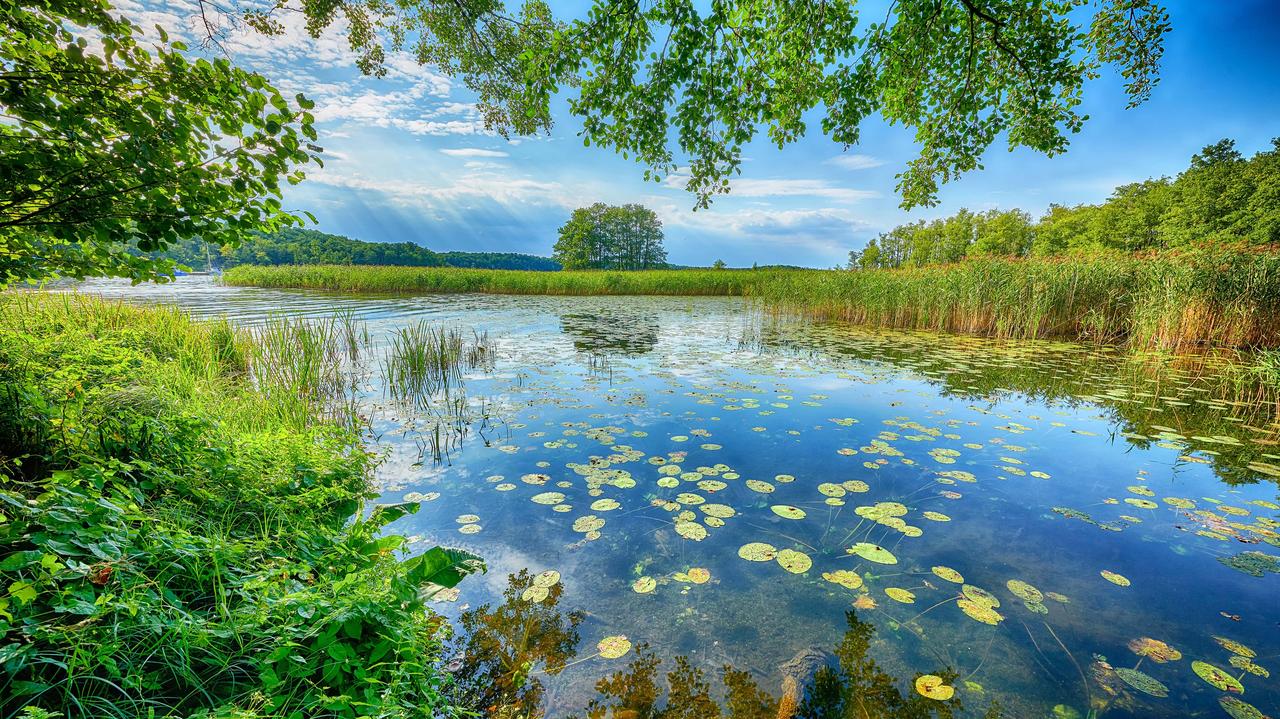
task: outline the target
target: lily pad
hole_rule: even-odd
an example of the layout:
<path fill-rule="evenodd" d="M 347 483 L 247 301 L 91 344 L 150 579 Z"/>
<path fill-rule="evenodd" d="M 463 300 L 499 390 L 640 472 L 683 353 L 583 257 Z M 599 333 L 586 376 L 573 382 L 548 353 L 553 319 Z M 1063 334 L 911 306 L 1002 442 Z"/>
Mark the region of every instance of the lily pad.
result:
<path fill-rule="evenodd" d="M 889 550 L 875 544 L 862 542 L 854 545 L 847 550 L 847 553 L 859 556 L 869 561 L 881 564 L 890 565 L 897 564 L 898 560 Z"/>
<path fill-rule="evenodd" d="M 1005 618 L 991 606 L 968 599 L 961 599 L 957 601 L 957 606 L 968 616 L 977 621 L 994 626 Z"/>
<path fill-rule="evenodd" d="M 859 574 L 850 570 L 839 570 L 832 572 L 824 572 L 821 577 L 825 580 L 852 590 L 860 588 L 863 584 L 863 579 Z"/>
<path fill-rule="evenodd" d="M 1255 651 L 1249 647 L 1237 641 L 1225 637 L 1214 635 L 1213 638 L 1215 642 L 1231 653 L 1240 656 L 1248 658 L 1254 658 L 1257 656 Z"/>
<path fill-rule="evenodd" d="M 808 514 L 802 509 L 792 505 L 772 505 L 771 510 L 778 516 L 788 519 L 797 520 L 804 519 Z"/>
<path fill-rule="evenodd" d="M 652 577 L 646 576 L 642 576 L 633 582 L 632 589 L 637 593 L 643 594 L 652 592 L 655 588 L 657 584 L 656 580 Z"/>
<path fill-rule="evenodd" d="M 812 561 L 810 557 L 802 552 L 796 550 L 784 549 L 778 552 L 776 559 L 779 564 L 787 571 L 794 574 L 801 574 L 809 570 L 812 565 Z"/>
<path fill-rule="evenodd" d="M 572 526 L 573 531 L 584 533 L 597 531 L 605 525 L 605 520 L 594 515 L 586 515 L 576 519 Z"/>
<path fill-rule="evenodd" d="M 954 695 L 954 687 L 946 684 L 940 676 L 926 674 L 917 678 L 915 682 L 915 689 L 921 695 L 927 698 L 939 701 L 946 701 L 951 699 Z"/>
<path fill-rule="evenodd" d="M 958 584 L 964 584 L 964 578 L 961 573 L 949 567 L 939 565 L 931 568 L 934 575 L 946 581 Z"/>
<path fill-rule="evenodd" d="M 1150 695 L 1161 698 L 1168 697 L 1168 690 L 1167 686 L 1150 676 L 1138 670 L 1126 668 L 1115 669 L 1116 674 L 1127 684 L 1136 689 Z"/>
<path fill-rule="evenodd" d="M 903 588 L 893 587 L 889 587 L 884 590 L 886 595 L 898 602 L 906 604 L 911 604 L 915 602 L 915 596 L 913 592 Z"/>
<path fill-rule="evenodd" d="M 775 489 L 772 484 L 759 480 L 746 480 L 745 485 L 747 488 L 760 493 L 772 493 Z"/>
<path fill-rule="evenodd" d="M 607 659 L 614 659 L 622 657 L 630 651 L 632 644 L 625 635 L 617 635 L 604 638 L 597 645 L 600 657 Z"/>
<path fill-rule="evenodd" d="M 1118 586 L 1127 587 L 1131 585 L 1130 580 L 1122 575 L 1108 570 L 1102 570 L 1100 573 L 1103 578 L 1112 583 Z"/>
<path fill-rule="evenodd" d="M 701 541 L 707 537 L 707 531 L 705 527 L 697 522 L 689 521 L 683 521 L 675 523 L 675 531 L 680 536 L 693 541 Z"/>
<path fill-rule="evenodd" d="M 549 594 L 549 588 L 535 585 L 529 587 L 524 590 L 521 596 L 522 600 L 534 603 L 539 603 L 546 599 Z"/>
<path fill-rule="evenodd" d="M 700 585 L 705 583 L 710 580 L 711 574 L 706 568 L 696 567 L 688 570 L 686 574 L 689 582 Z"/>
<path fill-rule="evenodd" d="M 1165 663 L 1180 660 L 1182 656 L 1181 652 L 1162 641 L 1147 637 L 1142 637 L 1130 641 L 1127 646 L 1136 655 L 1148 658 L 1157 663 Z"/>
<path fill-rule="evenodd" d="M 533 495 L 529 500 L 535 503 L 545 505 L 554 505 L 562 503 L 566 497 L 565 493 L 554 491 L 549 491 Z"/>
<path fill-rule="evenodd" d="M 561 578 L 560 572 L 553 570 L 547 570 L 535 576 L 533 580 L 533 586 L 549 588 L 560 582 Z"/>
<path fill-rule="evenodd" d="M 1024 581 L 1015 579 L 1008 581 L 1006 585 L 1009 591 L 1025 602 L 1040 603 L 1044 598 L 1043 593 L 1035 587 Z"/>
<path fill-rule="evenodd" d="M 1226 714 L 1233 719 L 1270 719 L 1254 706 L 1235 697 L 1227 695 L 1224 695 L 1219 698 L 1220 705 Z"/>
<path fill-rule="evenodd" d="M 1216 666 L 1203 661 L 1196 660 L 1191 663 L 1192 670 L 1204 681 L 1219 690 L 1237 694 L 1244 693 L 1244 688 L 1235 677 Z"/>
<path fill-rule="evenodd" d="M 767 543 L 759 542 L 753 542 L 744 545 L 739 549 L 738 554 L 740 558 L 750 561 L 761 562 L 773 561 L 778 556 L 778 551 L 774 546 Z"/>

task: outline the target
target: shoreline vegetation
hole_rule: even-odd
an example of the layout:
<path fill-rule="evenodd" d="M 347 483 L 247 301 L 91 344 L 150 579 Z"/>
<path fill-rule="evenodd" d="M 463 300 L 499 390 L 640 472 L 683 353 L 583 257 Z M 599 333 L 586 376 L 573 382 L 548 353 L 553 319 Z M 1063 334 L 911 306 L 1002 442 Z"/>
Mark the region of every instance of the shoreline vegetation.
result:
<path fill-rule="evenodd" d="M 864 325 L 968 333 L 1011 339 L 1054 338 L 1123 343 L 1133 348 L 1175 350 L 1203 348 L 1280 348 L 1280 246 L 1259 247 L 1194 249 L 1145 253 L 1100 252 L 1040 258 L 975 258 L 952 264 L 873 270 L 729 269 L 547 272 L 382 266 L 241 266 L 227 270 L 221 279 L 226 285 L 392 294 L 467 293 L 581 295 L 741 296 L 775 310 Z"/>
<path fill-rule="evenodd" d="M 341 383 L 330 367 L 359 347 L 340 319 L 324 323 L 280 322 L 249 333 L 224 320 L 194 320 L 175 307 L 144 308 L 75 294 L 11 293 L 0 296 L 0 534 L 5 592 L 0 598 L 0 650 L 7 676 L 0 716 L 218 716 L 252 717 L 456 715 L 440 657 L 448 626 L 426 606 L 430 588 L 455 585 L 476 558 L 438 547 L 404 560 L 405 537 L 381 531 L 387 523 L 417 509 L 416 503 L 367 507 L 375 495 L 369 478 L 377 460 L 362 447 L 360 426 L 342 411 Z"/>

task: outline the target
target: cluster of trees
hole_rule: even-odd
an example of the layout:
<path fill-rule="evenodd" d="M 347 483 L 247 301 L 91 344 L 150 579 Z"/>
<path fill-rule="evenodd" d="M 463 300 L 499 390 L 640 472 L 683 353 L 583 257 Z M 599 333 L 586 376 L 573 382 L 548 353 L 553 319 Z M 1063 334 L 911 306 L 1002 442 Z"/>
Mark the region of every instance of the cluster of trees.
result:
<path fill-rule="evenodd" d="M 495 269 L 559 270 L 559 264 L 547 258 L 515 253 L 480 253 L 458 252 L 439 253 L 410 242 L 390 243 L 361 241 L 343 236 L 308 229 L 286 228 L 275 232 L 259 234 L 236 246 L 220 246 L 197 239 L 178 241 L 159 254 L 157 259 L 169 260 L 194 269 L 225 268 L 241 265 L 331 264 L 346 265 L 390 265 L 424 267 L 443 266 Z"/>
<path fill-rule="evenodd" d="M 871 241 L 863 250 L 850 252 L 849 269 L 888 268 L 955 262 L 974 256 L 1042 256 L 1103 249 L 1137 251 L 1214 244 L 1262 245 L 1280 242 L 1280 137 L 1269 148 L 1247 159 L 1235 147 L 1234 141 L 1225 138 L 1194 155 L 1188 168 L 1173 179 L 1161 178 L 1119 186 L 1108 200 L 1098 205 L 1052 206 L 1038 221 L 1022 210 L 972 212 L 963 209 L 948 218 L 901 225 Z"/>
<path fill-rule="evenodd" d="M 559 229 L 559 238 L 553 248 L 553 257 L 565 270 L 594 269 L 634 270 L 662 268 L 667 266 L 661 222 L 653 211 L 638 204 L 611 206 L 604 203 L 596 203 L 591 206 L 575 210 L 566 224 Z"/>

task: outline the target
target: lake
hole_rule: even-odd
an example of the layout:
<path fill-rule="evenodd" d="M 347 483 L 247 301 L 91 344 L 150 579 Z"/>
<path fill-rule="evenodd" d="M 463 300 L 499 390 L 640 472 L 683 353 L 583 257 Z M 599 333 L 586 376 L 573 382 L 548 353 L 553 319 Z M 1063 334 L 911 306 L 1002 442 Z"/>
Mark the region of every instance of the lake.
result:
<path fill-rule="evenodd" d="M 368 423 L 370 447 L 386 455 L 376 478 L 382 502 L 421 501 L 421 510 L 390 525 L 419 551 L 438 544 L 466 549 L 485 557 L 489 570 L 438 596 L 434 605 L 457 629 L 452 667 L 464 689 L 501 716 L 791 716 L 791 701 L 809 695 L 811 716 L 981 716 L 995 705 L 1015 717 L 1262 717 L 1280 706 L 1280 577 L 1280 429 L 1272 407 L 1252 405 L 1203 358 L 1133 358 L 1114 348 L 1046 341 L 1022 342 L 859 328 L 770 315 L 731 298 L 453 296 L 371 297 L 225 287 L 195 276 L 162 286 L 90 281 L 81 290 L 132 301 L 175 303 L 200 316 L 223 315 L 251 327 L 281 314 L 318 318 L 348 311 L 369 333 L 355 398 Z M 484 360 L 447 387 L 404 398 L 382 381 L 393 332 L 423 320 L 457 329 L 486 350 Z"/>

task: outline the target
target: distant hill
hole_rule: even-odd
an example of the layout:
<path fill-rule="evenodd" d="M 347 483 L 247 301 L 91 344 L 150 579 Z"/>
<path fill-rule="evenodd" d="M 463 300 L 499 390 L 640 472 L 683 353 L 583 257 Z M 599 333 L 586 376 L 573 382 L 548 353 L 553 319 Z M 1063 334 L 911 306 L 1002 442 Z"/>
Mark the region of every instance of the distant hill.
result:
<path fill-rule="evenodd" d="M 560 264 L 549 258 L 517 253 L 463 252 L 437 253 L 423 246 L 408 242 L 392 243 L 368 242 L 310 229 L 287 228 L 274 233 L 259 235 L 233 248 L 218 248 L 197 239 L 187 240 L 172 246 L 156 256 L 172 260 L 197 270 L 204 270 L 211 265 L 216 268 L 227 268 L 239 265 L 295 265 L 308 264 L 393 265 L 422 267 L 447 266 L 474 268 L 555 271 L 560 269 Z"/>

